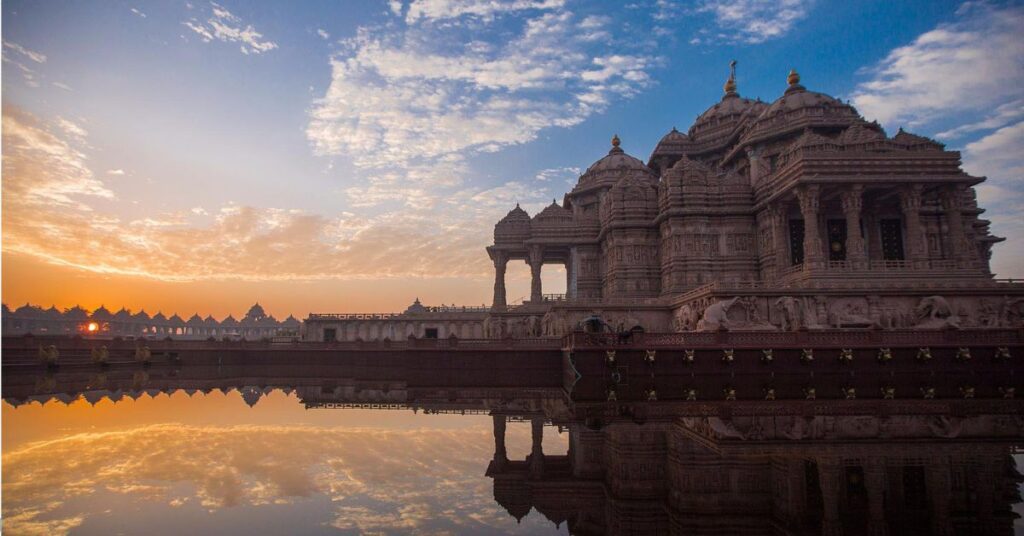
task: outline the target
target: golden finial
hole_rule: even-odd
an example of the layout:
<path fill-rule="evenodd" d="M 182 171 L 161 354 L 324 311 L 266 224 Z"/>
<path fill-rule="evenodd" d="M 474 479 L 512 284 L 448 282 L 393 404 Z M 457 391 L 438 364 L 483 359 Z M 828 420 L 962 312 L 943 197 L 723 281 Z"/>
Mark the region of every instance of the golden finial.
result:
<path fill-rule="evenodd" d="M 726 94 L 735 93 L 737 88 L 735 77 L 735 68 L 737 64 L 737 60 L 732 60 L 729 65 L 730 67 L 730 74 L 723 88 Z"/>
<path fill-rule="evenodd" d="M 795 69 L 791 69 L 787 77 L 787 83 L 792 86 L 799 84 L 800 80 L 800 76 Z"/>
<path fill-rule="evenodd" d="M 619 138 L 616 133 L 611 140 L 612 145 L 615 149 L 619 147 L 621 142 Z"/>

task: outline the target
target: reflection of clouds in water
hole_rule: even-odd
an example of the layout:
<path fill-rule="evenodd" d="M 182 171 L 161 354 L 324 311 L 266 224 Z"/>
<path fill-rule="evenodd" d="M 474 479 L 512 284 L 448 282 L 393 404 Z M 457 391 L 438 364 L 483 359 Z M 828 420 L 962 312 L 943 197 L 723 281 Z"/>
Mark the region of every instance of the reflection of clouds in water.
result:
<path fill-rule="evenodd" d="M 412 532 L 473 531 L 489 527 L 491 532 L 509 528 L 509 517 L 492 499 L 491 481 L 482 475 L 494 451 L 490 427 L 458 430 L 393 430 L 283 426 L 237 426 L 233 427 L 153 425 L 120 432 L 84 433 L 52 441 L 38 442 L 4 454 L 2 467 L 4 532 L 65 534 L 94 512 L 67 512 L 66 502 L 105 491 L 131 499 L 164 503 L 173 508 L 195 501 L 210 511 L 242 505 L 288 504 L 320 493 L 329 497 L 334 505 L 334 527 L 364 531 L 393 530 Z M 508 445 L 528 448 L 529 434 L 511 432 L 507 438 Z M 194 497 L 182 496 L 182 483 L 194 489 Z M 108 505 L 117 514 L 120 502 Z M 530 533 L 529 526 L 510 526 Z"/>

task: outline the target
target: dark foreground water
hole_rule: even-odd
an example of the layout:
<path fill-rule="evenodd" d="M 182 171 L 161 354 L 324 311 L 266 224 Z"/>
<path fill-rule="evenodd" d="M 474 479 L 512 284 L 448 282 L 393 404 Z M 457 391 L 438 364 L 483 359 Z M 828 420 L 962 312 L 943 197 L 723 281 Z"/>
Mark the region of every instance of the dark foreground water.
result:
<path fill-rule="evenodd" d="M 1014 453 L 1024 437 L 1021 403 L 1014 399 L 798 400 L 724 401 L 577 401 L 545 380 L 525 377 L 519 386 L 499 386 L 437 372 L 437 381 L 402 381 L 402 374 L 301 367 L 131 367 L 103 369 L 81 366 L 48 371 L 38 366 L 3 371 L 3 533 L 8 534 L 747 534 L 1010 534 L 1019 530 L 1020 481 Z"/>

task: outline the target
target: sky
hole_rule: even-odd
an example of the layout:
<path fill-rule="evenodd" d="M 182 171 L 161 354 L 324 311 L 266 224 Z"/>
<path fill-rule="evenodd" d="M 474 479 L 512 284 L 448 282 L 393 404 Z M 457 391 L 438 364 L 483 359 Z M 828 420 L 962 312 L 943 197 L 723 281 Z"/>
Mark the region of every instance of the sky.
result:
<path fill-rule="evenodd" d="M 737 60 L 739 94 L 772 102 L 782 94 L 790 68 L 797 68 L 806 87 L 850 101 L 867 120 L 878 120 L 892 136 L 899 127 L 933 138 L 962 153 L 965 171 L 989 178 L 977 193 L 995 234 L 1009 239 L 995 248 L 992 264 L 998 277 L 1024 277 L 1024 61 L 1024 4 L 999 2 L 768 0 L 651 0 L 601 3 L 566 0 L 431 0 L 275 2 L 28 2 L 3 2 L 3 65 L 2 298 L 5 303 L 118 308 L 236 317 L 257 301 L 278 318 L 312 312 L 382 312 L 402 310 L 417 296 L 426 304 L 489 304 L 494 270 L 485 252 L 495 223 L 519 202 L 531 215 L 570 189 L 581 171 L 606 153 L 613 133 L 627 152 L 645 161 L 659 139 L 675 126 L 685 131 L 697 116 L 720 99 L 730 60 Z M 508 273 L 510 301 L 529 294 L 529 266 L 517 262 Z M 564 292 L 564 270 L 544 267 L 545 292 Z"/>

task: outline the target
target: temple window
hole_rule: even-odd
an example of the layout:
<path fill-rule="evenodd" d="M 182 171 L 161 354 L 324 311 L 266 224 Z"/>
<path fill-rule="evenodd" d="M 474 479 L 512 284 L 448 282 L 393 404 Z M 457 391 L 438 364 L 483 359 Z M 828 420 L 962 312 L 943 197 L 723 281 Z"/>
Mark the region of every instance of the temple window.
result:
<path fill-rule="evenodd" d="M 791 264 L 794 265 L 802 264 L 804 255 L 803 247 L 804 235 L 804 221 L 801 219 L 791 219 L 789 222 L 789 235 Z"/>
<path fill-rule="evenodd" d="M 902 227 L 900 219 L 882 219 L 880 222 L 880 230 L 883 260 L 904 260 L 904 252 L 902 236 Z"/>

